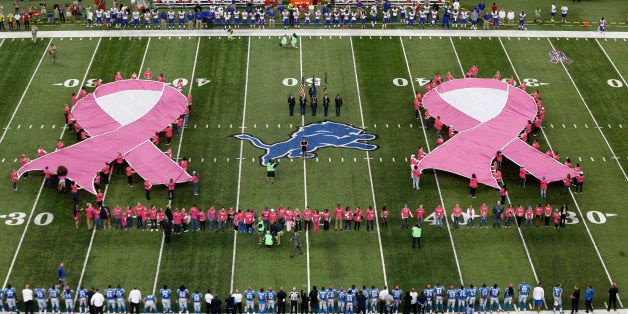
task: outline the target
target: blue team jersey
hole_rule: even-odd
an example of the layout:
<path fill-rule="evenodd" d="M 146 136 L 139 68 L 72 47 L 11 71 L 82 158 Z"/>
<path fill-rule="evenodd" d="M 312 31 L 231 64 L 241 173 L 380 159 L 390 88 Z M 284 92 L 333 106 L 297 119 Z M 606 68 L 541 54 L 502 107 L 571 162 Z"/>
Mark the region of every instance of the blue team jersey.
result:
<path fill-rule="evenodd" d="M 469 297 L 474 298 L 476 297 L 477 293 L 477 288 L 473 287 L 474 288 L 470 288 L 467 290 Z"/>
<path fill-rule="evenodd" d="M 344 290 L 339 290 L 337 294 L 338 294 L 338 301 L 340 302 L 344 302 L 346 298 L 347 294 Z"/>
<path fill-rule="evenodd" d="M 64 290 L 63 295 L 64 299 L 67 300 L 72 300 L 74 294 L 74 290 Z"/>
<path fill-rule="evenodd" d="M 182 289 L 184 290 L 178 289 L 177 289 L 176 293 L 179 298 L 183 299 L 187 298 L 189 291 L 188 289 Z"/>
<path fill-rule="evenodd" d="M 275 300 L 276 293 L 273 291 L 268 291 L 267 294 L 267 298 L 270 302 L 271 301 Z"/>
<path fill-rule="evenodd" d="M 371 299 L 375 299 L 378 298 L 379 294 L 379 289 L 375 288 L 370 291 L 371 297 Z"/>
<path fill-rule="evenodd" d="M 353 293 L 350 293 L 346 294 L 346 299 L 347 303 L 352 303 L 354 300 L 354 295 Z"/>
<path fill-rule="evenodd" d="M 431 300 L 434 293 L 434 288 L 426 288 L 424 291 L 424 292 L 426 296 L 427 300 Z"/>
<path fill-rule="evenodd" d="M 258 302 L 261 304 L 265 304 L 266 302 L 266 293 L 264 292 L 258 292 L 257 294 Z"/>
<path fill-rule="evenodd" d="M 466 310 L 466 314 L 473 314 L 474 310 L 474 307 L 472 306 L 468 306 Z"/>
<path fill-rule="evenodd" d="M 123 288 L 119 288 L 115 290 L 115 295 L 117 299 L 124 299 L 124 295 L 125 291 Z"/>
<path fill-rule="evenodd" d="M 460 300 L 465 300 L 467 297 L 467 290 L 465 289 L 459 289 L 457 293 L 458 293 L 458 296 Z"/>
<path fill-rule="evenodd" d="M 255 296 L 255 292 L 251 290 L 246 290 L 244 294 L 246 301 L 252 302 L 254 300 Z"/>
<path fill-rule="evenodd" d="M 162 289 L 164 288 L 160 289 L 160 293 L 162 301 L 163 300 L 169 300 L 170 298 L 171 293 L 171 289 Z"/>
<path fill-rule="evenodd" d="M 489 288 L 487 287 L 482 287 L 478 290 L 480 290 L 480 294 L 482 299 L 486 299 L 488 297 L 489 293 Z"/>
<path fill-rule="evenodd" d="M 198 293 L 192 293 L 192 299 L 194 303 L 200 303 L 202 299 L 202 294 L 197 292 Z"/>
<path fill-rule="evenodd" d="M 87 289 L 79 289 L 77 292 L 80 299 L 83 299 L 87 297 Z"/>
<path fill-rule="evenodd" d="M 5 291 L 6 298 L 7 300 L 11 299 L 15 299 L 15 288 L 6 288 Z"/>
<path fill-rule="evenodd" d="M 457 290 L 453 289 L 449 289 L 448 291 L 447 289 L 447 295 L 449 299 L 455 299 L 457 294 Z"/>
<path fill-rule="evenodd" d="M 553 293 L 554 297 L 561 297 L 562 291 L 563 289 L 559 287 L 554 287 L 553 289 Z"/>
<path fill-rule="evenodd" d="M 402 294 L 402 290 L 400 289 L 396 289 L 392 290 L 393 299 L 395 300 L 399 300 Z"/>
<path fill-rule="evenodd" d="M 500 292 L 500 288 L 498 286 L 497 288 L 493 288 L 490 290 L 491 296 L 491 297 L 496 298 L 497 298 Z"/>
<path fill-rule="evenodd" d="M 334 299 L 336 292 L 334 289 L 328 289 L 326 292 L 326 298 L 327 300 Z"/>
<path fill-rule="evenodd" d="M 529 292 L 530 288 L 529 284 L 523 283 L 519 285 L 520 296 L 527 296 Z"/>
<path fill-rule="evenodd" d="M 59 290 L 55 288 L 50 288 L 48 291 L 49 297 L 52 299 L 57 299 L 59 296 Z M 7 299 L 9 296 L 7 292 L 7 294 Z"/>
<path fill-rule="evenodd" d="M 45 289 L 41 288 L 38 288 L 34 290 L 34 291 L 36 298 L 36 299 L 41 300 L 45 299 Z"/>
<path fill-rule="evenodd" d="M 325 301 L 326 299 L 326 292 L 323 290 L 319 290 L 318 293 L 318 299 L 321 301 Z"/>
<path fill-rule="evenodd" d="M 369 289 L 366 289 L 362 290 L 362 292 L 363 296 L 367 299 L 365 300 L 368 300 L 370 295 L 370 291 Z"/>
<path fill-rule="evenodd" d="M 434 289 L 435 293 L 437 297 L 442 297 L 444 294 L 444 290 L 445 290 L 443 286 L 436 286 Z"/>
<path fill-rule="evenodd" d="M 155 296 L 153 295 L 147 295 L 146 298 L 146 302 L 154 302 L 155 300 Z"/>
<path fill-rule="evenodd" d="M 105 295 L 107 300 L 111 300 L 115 299 L 115 290 L 113 289 L 105 289 Z"/>

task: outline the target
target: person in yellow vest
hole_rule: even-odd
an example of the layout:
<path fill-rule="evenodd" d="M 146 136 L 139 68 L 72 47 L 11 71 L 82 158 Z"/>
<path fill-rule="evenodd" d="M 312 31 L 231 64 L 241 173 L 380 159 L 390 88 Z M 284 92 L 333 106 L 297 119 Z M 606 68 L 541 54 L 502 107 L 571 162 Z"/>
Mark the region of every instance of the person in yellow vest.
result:
<path fill-rule="evenodd" d="M 421 233 L 422 235 L 422 230 L 419 225 L 418 222 L 412 229 L 411 231 L 412 235 L 412 247 L 413 249 L 417 247 L 419 248 L 421 247 L 420 243 Z"/>
<path fill-rule="evenodd" d="M 264 236 L 264 245 L 265 245 L 267 249 L 270 249 L 272 247 L 273 243 L 273 237 L 270 232 L 271 231 L 266 231 L 266 233 Z"/>

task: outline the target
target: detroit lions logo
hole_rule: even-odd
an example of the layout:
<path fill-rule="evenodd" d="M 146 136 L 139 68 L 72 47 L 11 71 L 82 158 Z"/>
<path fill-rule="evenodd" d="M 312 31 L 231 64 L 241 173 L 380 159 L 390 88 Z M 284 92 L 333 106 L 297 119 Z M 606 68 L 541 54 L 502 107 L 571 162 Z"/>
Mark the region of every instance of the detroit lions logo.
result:
<path fill-rule="evenodd" d="M 269 160 L 283 157 L 294 158 L 302 157 L 301 152 L 300 141 L 304 136 L 308 141 L 308 145 L 306 157 L 311 158 L 315 156 L 318 149 L 326 147 L 340 147 L 358 149 L 368 151 L 375 150 L 379 146 L 363 142 L 375 139 L 376 135 L 364 133 L 364 130 L 346 124 L 329 121 L 324 121 L 299 127 L 296 131 L 290 134 L 290 139 L 272 144 L 265 144 L 259 139 L 249 134 L 237 134 L 232 136 L 242 140 L 248 140 L 256 147 L 264 149 L 265 153 L 260 156 L 260 164 L 265 166 Z"/>
<path fill-rule="evenodd" d="M 568 59 L 564 52 L 555 50 L 553 50 L 549 52 L 550 60 L 550 62 L 554 63 L 558 63 L 560 61 L 567 63 L 571 63 L 573 61 L 569 59 Z"/>

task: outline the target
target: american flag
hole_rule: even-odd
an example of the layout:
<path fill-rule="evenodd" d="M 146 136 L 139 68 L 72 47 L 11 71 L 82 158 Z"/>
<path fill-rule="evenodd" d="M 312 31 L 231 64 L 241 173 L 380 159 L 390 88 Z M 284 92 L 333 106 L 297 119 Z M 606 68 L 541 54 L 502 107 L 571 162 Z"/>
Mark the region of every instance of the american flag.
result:
<path fill-rule="evenodd" d="M 317 95 L 315 80 L 314 76 L 312 76 L 312 86 L 311 84 L 312 92 L 312 98 L 315 98 Z"/>
<path fill-rule="evenodd" d="M 300 89 L 300 93 L 301 97 L 305 97 L 305 87 L 306 89 L 304 77 L 302 76 L 301 84 Z"/>

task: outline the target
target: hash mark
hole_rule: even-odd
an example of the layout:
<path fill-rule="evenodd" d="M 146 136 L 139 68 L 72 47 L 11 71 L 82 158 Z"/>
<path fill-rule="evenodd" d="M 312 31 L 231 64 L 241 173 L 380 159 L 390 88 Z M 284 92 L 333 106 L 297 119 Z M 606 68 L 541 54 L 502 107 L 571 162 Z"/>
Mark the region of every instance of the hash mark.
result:
<path fill-rule="evenodd" d="M 574 128 L 577 128 L 577 125 L 575 124 L 573 124 Z"/>
<path fill-rule="evenodd" d="M 566 125 L 562 124 L 562 127 L 565 128 L 565 126 Z"/>
<path fill-rule="evenodd" d="M 280 124 L 279 125 L 278 123 L 277 128 L 280 128 Z"/>
<path fill-rule="evenodd" d="M 316 160 L 317 163 L 319 160 L 319 158 L 317 156 L 315 160 Z"/>
<path fill-rule="evenodd" d="M 387 129 L 389 127 L 387 123 L 386 126 Z"/>
<path fill-rule="evenodd" d="M 392 161 L 395 162 L 395 158 L 393 156 Z"/>
<path fill-rule="evenodd" d="M 56 125 L 52 125 L 52 129 L 55 129 Z"/>
<path fill-rule="evenodd" d="M 331 162 L 331 158 L 328 158 L 328 161 Z"/>
<path fill-rule="evenodd" d="M 585 124 L 585 128 L 588 128 L 588 126 L 589 125 Z"/>
<path fill-rule="evenodd" d="M 398 124 L 398 128 L 401 128 L 400 124 Z"/>
<path fill-rule="evenodd" d="M 341 158 L 341 162 L 344 162 L 344 158 L 342 156 Z"/>
<path fill-rule="evenodd" d="M 379 161 L 382 162 L 382 158 L 380 156 Z"/>
<path fill-rule="evenodd" d="M 590 157 L 591 161 L 595 161 L 593 157 Z"/>
<path fill-rule="evenodd" d="M 29 129 L 32 129 L 32 125 L 29 125 Z"/>
<path fill-rule="evenodd" d="M 293 124 L 290 124 L 290 128 L 293 128 Z"/>
<path fill-rule="evenodd" d="M 579 161 L 582 162 L 582 158 L 580 157 L 578 157 Z"/>
<path fill-rule="evenodd" d="M 602 157 L 602 159 L 605 163 L 606 162 L 606 158 L 604 157 Z"/>
<path fill-rule="evenodd" d="M 256 124 L 254 124 L 254 128 L 256 128 Z"/>
<path fill-rule="evenodd" d="M 232 128 L 233 127 L 231 123 L 229 127 Z"/>
<path fill-rule="evenodd" d="M 266 128 L 270 127 L 268 126 L 270 125 L 266 124 Z"/>
<path fill-rule="evenodd" d="M 608 127 L 611 128 L 611 126 L 612 125 L 608 124 Z"/>
<path fill-rule="evenodd" d="M 553 124 L 550 124 L 551 128 L 554 128 Z"/>
<path fill-rule="evenodd" d="M 217 127 L 220 128 L 221 126 L 219 123 Z"/>
<path fill-rule="evenodd" d="M 44 127 L 44 125 L 41 125 L 40 129 L 43 129 Z"/>
<path fill-rule="evenodd" d="M 213 162 L 216 162 L 218 160 L 215 158 L 214 157 Z"/>
<path fill-rule="evenodd" d="M 227 156 L 226 161 L 229 162 L 230 160 L 229 156 L 228 158 Z"/>
<path fill-rule="evenodd" d="M 194 128 L 197 128 L 197 124 L 194 124 Z"/>
<path fill-rule="evenodd" d="M 413 128 L 413 124 L 408 125 L 411 127 L 409 128 Z"/>
<path fill-rule="evenodd" d="M 5 162 L 5 158 L 3 158 L 2 161 L 3 164 Z"/>
<path fill-rule="evenodd" d="M 18 125 L 17 129 L 20 129 L 21 127 L 21 125 Z"/>
<path fill-rule="evenodd" d="M 201 163 L 205 162 L 204 161 L 204 157 L 201 158 Z"/>

